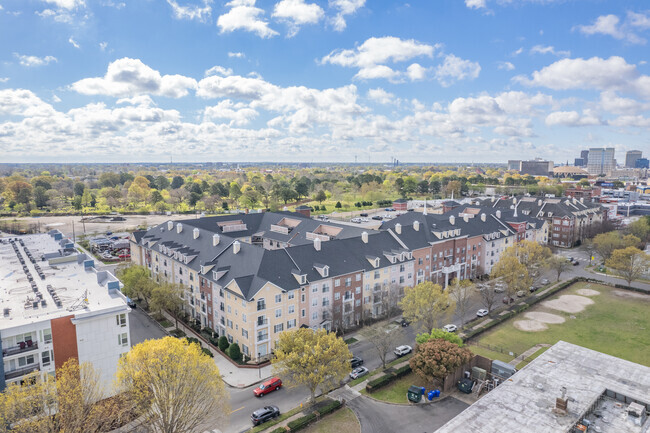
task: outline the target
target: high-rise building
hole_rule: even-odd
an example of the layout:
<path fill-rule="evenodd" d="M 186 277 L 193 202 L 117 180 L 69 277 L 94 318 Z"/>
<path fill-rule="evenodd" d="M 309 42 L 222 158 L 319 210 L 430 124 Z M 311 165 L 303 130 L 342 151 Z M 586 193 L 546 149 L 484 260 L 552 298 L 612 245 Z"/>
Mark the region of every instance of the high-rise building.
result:
<path fill-rule="evenodd" d="M 594 175 L 598 175 L 602 174 L 609 175 L 616 167 L 615 152 L 615 148 L 590 148 L 589 152 L 587 168 L 589 174 Z"/>
<path fill-rule="evenodd" d="M 508 160 L 508 170 L 515 170 L 519 171 L 521 167 L 521 160 Z"/>
<path fill-rule="evenodd" d="M 527 161 L 521 161 L 521 165 L 520 172 L 521 174 L 537 176 L 549 176 L 552 171 L 554 166 L 553 161 L 549 161 L 538 159 Z"/>
<path fill-rule="evenodd" d="M 583 165 L 583 166 L 587 166 L 588 162 L 589 152 L 589 150 L 583 150 L 582 149 L 580 158 L 582 158 L 584 162 Z"/>
<path fill-rule="evenodd" d="M 577 167 L 581 167 L 585 166 L 585 162 L 583 158 L 575 158 L 574 162 L 574 166 Z"/>
<path fill-rule="evenodd" d="M 626 160 L 625 167 L 630 168 L 635 168 L 635 163 L 637 159 L 642 158 L 642 152 L 637 150 L 631 150 L 626 153 Z"/>
<path fill-rule="evenodd" d="M 635 168 L 646 168 L 646 169 L 650 168 L 650 164 L 648 158 L 637 158 L 635 162 Z"/>

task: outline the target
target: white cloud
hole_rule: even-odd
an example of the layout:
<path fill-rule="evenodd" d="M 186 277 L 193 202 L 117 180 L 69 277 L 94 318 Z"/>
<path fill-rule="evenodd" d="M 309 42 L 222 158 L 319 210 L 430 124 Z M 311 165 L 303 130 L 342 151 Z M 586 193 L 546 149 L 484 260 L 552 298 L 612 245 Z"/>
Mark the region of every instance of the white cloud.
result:
<path fill-rule="evenodd" d="M 56 5 L 58 8 L 70 10 L 85 6 L 85 0 L 43 0 L 47 3 Z"/>
<path fill-rule="evenodd" d="M 567 126 L 571 127 L 600 125 L 604 122 L 589 110 L 584 110 L 582 117 L 577 111 L 560 111 L 551 113 L 546 117 L 545 122 L 547 126 Z"/>
<path fill-rule="evenodd" d="M 499 61 L 501 62 L 497 62 L 497 68 L 500 70 L 505 70 L 510 71 L 515 69 L 515 67 L 513 63 L 506 61 Z"/>
<path fill-rule="evenodd" d="M 625 40 L 630 43 L 639 44 L 645 44 L 646 40 L 638 35 L 636 32 L 646 30 L 650 27 L 650 16 L 642 13 L 636 13 L 629 10 L 626 21 L 622 23 L 619 17 L 612 14 L 600 16 L 590 25 L 581 25 L 573 27 L 586 35 L 593 35 L 598 34 L 603 35 L 607 35 L 619 40 Z"/>
<path fill-rule="evenodd" d="M 406 69 L 406 74 L 411 81 L 417 81 L 425 79 L 427 72 L 427 68 L 423 67 L 417 63 L 413 63 Z"/>
<path fill-rule="evenodd" d="M 68 42 L 76 48 L 79 49 L 80 47 L 78 43 L 71 37 L 68 40 Z"/>
<path fill-rule="evenodd" d="M 108 45 L 108 43 L 106 42 L 101 42 L 100 41 L 99 46 L 101 50 L 101 51 L 105 51 Z"/>
<path fill-rule="evenodd" d="M 618 96 L 615 91 L 605 91 L 601 93 L 600 102 L 600 108 L 606 111 L 616 114 L 628 114 L 626 115 L 636 114 L 650 109 L 650 104 L 645 104 L 635 100 Z"/>
<path fill-rule="evenodd" d="M 6 89 L 0 91 L 0 115 L 22 116 L 29 117 L 39 117 L 52 115 L 55 111 L 51 105 L 46 103 L 36 96 L 32 91 L 24 89 Z"/>
<path fill-rule="evenodd" d="M 61 100 L 58 96 L 54 94 L 52 98 L 52 101 L 56 103 L 61 102 Z"/>
<path fill-rule="evenodd" d="M 486 0 L 465 0 L 465 4 L 468 8 L 473 9 L 484 9 L 487 7 L 486 4 Z"/>
<path fill-rule="evenodd" d="M 522 52 L 523 54 L 524 48 L 522 47 L 518 48 L 520 49 L 515 50 L 512 54 L 513 57 L 515 57 L 521 54 Z"/>
<path fill-rule="evenodd" d="M 41 66 L 46 65 L 52 62 L 57 62 L 57 58 L 52 56 L 39 57 L 35 56 L 27 55 L 21 55 L 15 52 L 14 55 L 19 61 L 20 65 L 24 66 L 29 67 Z"/>
<path fill-rule="evenodd" d="M 228 57 L 233 58 L 244 58 L 245 56 L 245 54 L 240 52 L 228 52 Z"/>
<path fill-rule="evenodd" d="M 365 79 L 376 78 L 386 78 L 393 79 L 400 75 L 400 73 L 383 64 L 390 62 L 396 63 L 406 61 L 419 56 L 432 57 L 434 50 L 438 47 L 421 43 L 414 40 L 404 40 L 394 37 L 386 37 L 376 38 L 372 37 L 355 49 L 335 50 L 321 59 L 321 63 L 328 63 L 342 66 L 360 68 L 355 78 Z M 412 71 L 416 76 L 419 71 L 415 66 Z"/>
<path fill-rule="evenodd" d="M 609 122 L 611 125 L 619 127 L 632 127 L 650 129 L 650 118 L 641 116 L 640 114 L 635 116 L 621 116 Z"/>
<path fill-rule="evenodd" d="M 192 4 L 181 6 L 174 0 L 167 0 L 167 3 L 171 6 L 176 19 L 182 19 L 195 20 L 204 22 L 210 18 L 212 9 L 211 6 L 212 0 L 203 0 L 202 6 Z"/>
<path fill-rule="evenodd" d="M 367 97 L 372 100 L 384 105 L 389 104 L 396 101 L 395 94 L 388 92 L 381 88 L 377 88 L 375 89 L 369 89 L 367 93 Z"/>
<path fill-rule="evenodd" d="M 532 80 L 525 77 L 516 77 L 516 80 L 526 85 L 547 87 L 556 90 L 581 89 L 593 89 L 603 91 L 607 90 L 614 91 L 623 91 L 636 94 L 645 99 L 650 99 L 650 76 L 640 74 L 635 65 L 627 63 L 622 57 L 613 56 L 608 59 L 593 57 L 589 59 L 563 59 L 532 73 Z"/>
<path fill-rule="evenodd" d="M 228 76 L 233 74 L 233 70 L 231 68 L 227 68 L 217 65 L 215 65 L 205 71 L 205 76 L 218 75 L 224 76 Z"/>
<path fill-rule="evenodd" d="M 331 23 L 336 31 L 343 31 L 347 26 L 345 16 L 355 14 L 358 9 L 362 8 L 365 4 L 366 0 L 329 0 L 329 7 L 331 8 L 338 9 L 337 14 L 331 19 Z"/>
<path fill-rule="evenodd" d="M 254 33 L 263 38 L 269 38 L 278 35 L 278 32 L 270 28 L 267 21 L 260 19 L 260 16 L 264 14 L 264 10 L 259 8 L 255 7 L 255 0 L 233 0 L 225 5 L 231 8 L 228 12 L 220 16 L 217 21 L 217 25 L 220 29 L 220 33 L 228 33 L 237 30 L 242 30 Z"/>
<path fill-rule="evenodd" d="M 0 77 L 0 83 L 5 83 L 9 81 L 9 77 Z"/>
<path fill-rule="evenodd" d="M 533 54 L 551 54 L 560 57 L 567 57 L 571 55 L 570 51 L 556 51 L 554 47 L 552 46 L 535 45 L 535 46 L 531 48 L 530 53 Z"/>
<path fill-rule="evenodd" d="M 79 93 L 90 95 L 103 95 L 119 97 L 143 94 L 154 94 L 174 98 L 182 97 L 188 95 L 188 90 L 196 88 L 196 79 L 178 75 L 166 75 L 162 76 L 159 72 L 142 63 L 139 59 L 123 58 L 110 63 L 105 77 L 86 78 L 72 84 L 71 88 Z"/>
<path fill-rule="evenodd" d="M 295 36 L 302 25 L 318 23 L 324 16 L 324 11 L 320 6 L 314 3 L 307 3 L 303 0 L 282 0 L 275 5 L 272 16 L 288 23 L 289 27 L 289 37 Z"/>
<path fill-rule="evenodd" d="M 220 101 L 216 106 L 209 106 L 204 109 L 204 119 L 210 120 L 215 119 L 226 119 L 230 120 L 230 125 L 243 126 L 247 124 L 258 115 L 257 111 L 248 107 L 242 103 L 235 104 L 231 100 L 225 99 L 227 100 Z"/>
<path fill-rule="evenodd" d="M 472 80 L 478 77 L 481 69 L 480 65 L 476 62 L 473 62 L 459 58 L 452 54 L 450 54 L 445 56 L 444 62 L 436 68 L 436 78 L 445 88 L 457 81 L 467 79 Z"/>

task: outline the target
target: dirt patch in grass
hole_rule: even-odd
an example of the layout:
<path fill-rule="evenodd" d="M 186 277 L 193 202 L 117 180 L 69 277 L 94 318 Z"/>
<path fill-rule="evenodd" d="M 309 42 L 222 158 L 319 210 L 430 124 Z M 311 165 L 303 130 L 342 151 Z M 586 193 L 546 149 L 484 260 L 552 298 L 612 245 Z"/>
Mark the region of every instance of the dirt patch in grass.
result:
<path fill-rule="evenodd" d="M 536 311 L 534 312 L 527 312 L 523 315 L 528 319 L 540 322 L 547 324 L 557 324 L 565 322 L 565 318 L 561 316 L 555 314 L 543 312 Z"/>
<path fill-rule="evenodd" d="M 650 301 L 650 295 L 629 291 L 623 290 L 614 290 L 613 292 L 616 296 L 624 298 L 633 299 L 641 299 L 646 301 Z"/>
<path fill-rule="evenodd" d="M 541 305 L 548 308 L 561 311 L 568 313 L 578 313 L 584 310 L 586 306 L 593 304 L 594 301 L 584 296 L 572 295 L 561 295 L 559 298 L 542 302 Z"/>
<path fill-rule="evenodd" d="M 360 425 L 354 413 L 351 409 L 343 407 L 345 408 L 340 409 L 332 414 L 328 415 L 316 423 L 303 430 L 304 433 L 339 433 L 343 432 L 348 433 L 360 433 Z"/>
<path fill-rule="evenodd" d="M 600 292 L 596 290 L 585 288 L 584 289 L 580 289 L 576 290 L 576 292 L 578 295 L 587 296 L 596 296 L 600 294 Z"/>
<path fill-rule="evenodd" d="M 516 329 L 527 332 L 538 332 L 547 330 L 548 326 L 544 323 L 540 322 L 536 320 L 516 320 L 513 325 Z"/>

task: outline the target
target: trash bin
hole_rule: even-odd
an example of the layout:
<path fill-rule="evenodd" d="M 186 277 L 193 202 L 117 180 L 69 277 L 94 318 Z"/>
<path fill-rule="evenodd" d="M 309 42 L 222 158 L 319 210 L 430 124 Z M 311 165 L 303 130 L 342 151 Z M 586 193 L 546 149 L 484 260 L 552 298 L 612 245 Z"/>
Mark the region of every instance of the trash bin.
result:
<path fill-rule="evenodd" d="M 407 397 L 409 401 L 414 403 L 418 403 L 421 401 L 422 395 L 422 388 L 414 385 L 411 385 L 408 390 L 407 395 Z"/>

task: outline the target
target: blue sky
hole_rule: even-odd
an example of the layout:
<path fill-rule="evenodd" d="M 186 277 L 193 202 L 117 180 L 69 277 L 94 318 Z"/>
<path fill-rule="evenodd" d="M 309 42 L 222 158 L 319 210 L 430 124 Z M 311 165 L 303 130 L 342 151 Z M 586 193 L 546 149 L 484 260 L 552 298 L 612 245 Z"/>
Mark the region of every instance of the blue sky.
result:
<path fill-rule="evenodd" d="M 383 0 L 0 0 L 0 162 L 65 162 L 201 161 L 355 161 L 384 162 L 393 156 L 407 162 L 500 162 L 510 159 L 544 157 L 559 162 L 572 161 L 582 148 L 614 146 L 621 161 L 626 150 L 637 149 L 650 153 L 650 67 L 648 60 L 650 33 L 650 5 L 645 1 L 551 0 L 423 0 L 410 2 Z"/>

